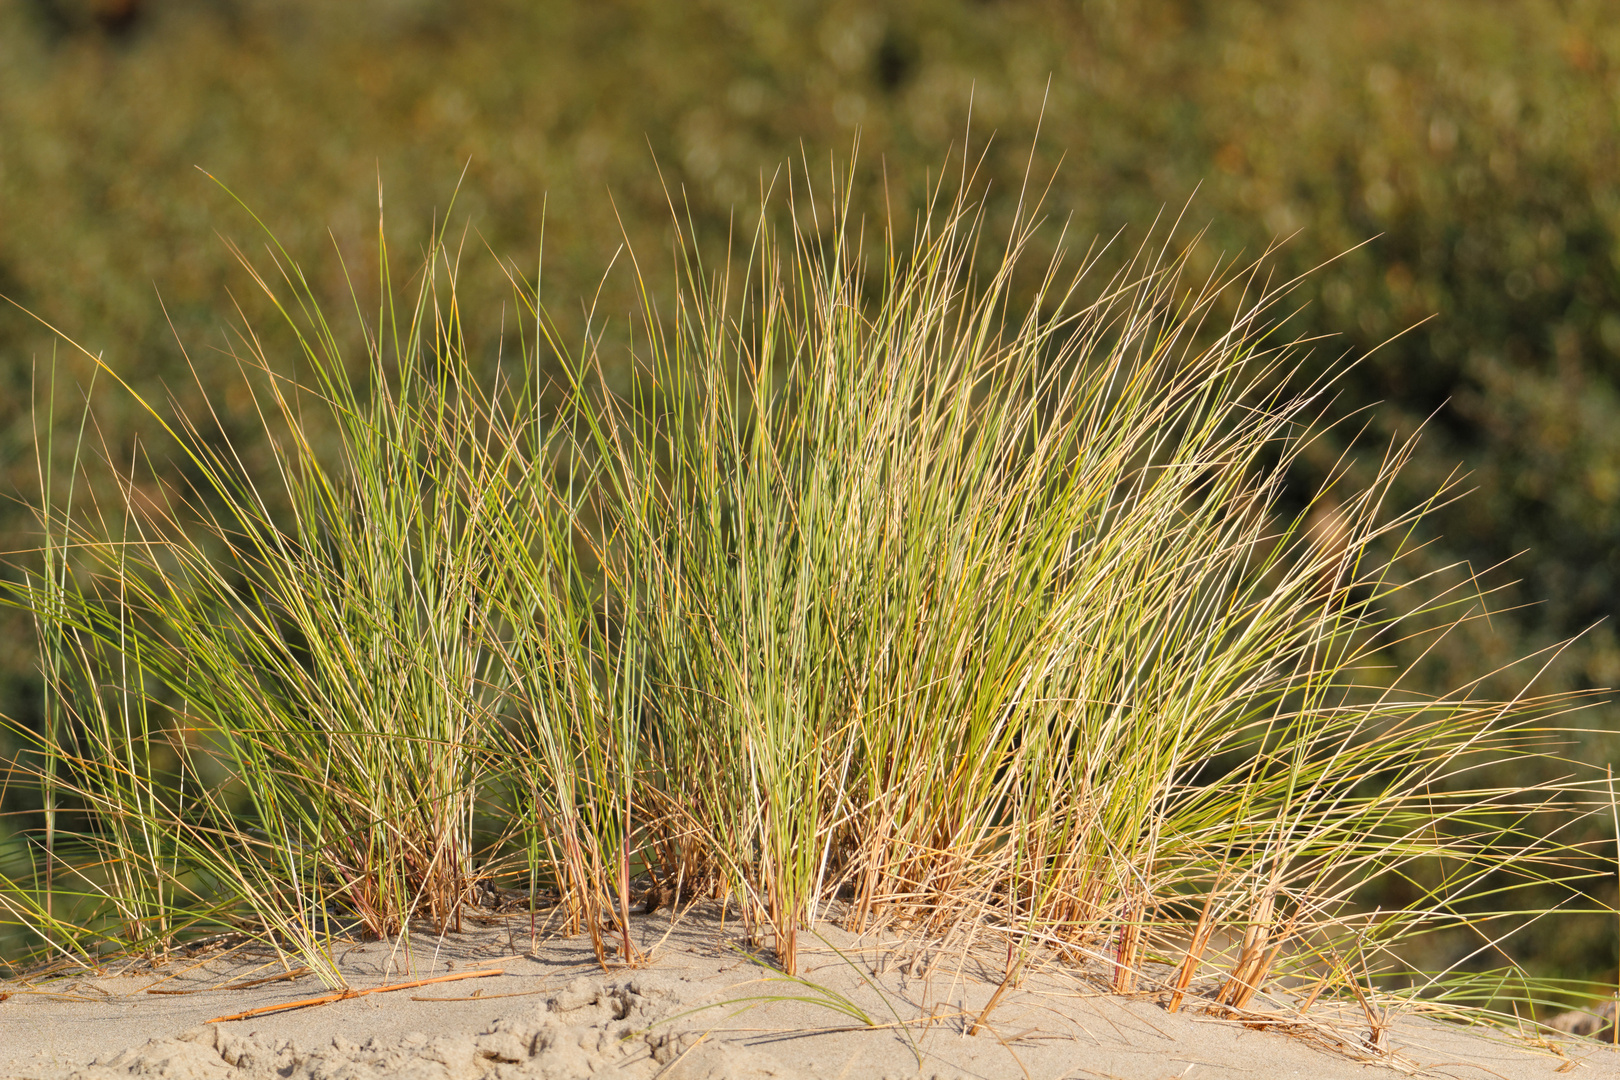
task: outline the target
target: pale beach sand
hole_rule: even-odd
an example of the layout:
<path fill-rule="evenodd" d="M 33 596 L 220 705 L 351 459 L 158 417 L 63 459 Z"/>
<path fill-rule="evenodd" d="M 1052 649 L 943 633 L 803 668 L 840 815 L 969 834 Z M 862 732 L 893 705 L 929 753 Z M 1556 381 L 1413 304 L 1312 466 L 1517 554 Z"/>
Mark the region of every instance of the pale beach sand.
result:
<path fill-rule="evenodd" d="M 406 1078 L 421 1080 L 575 1080 L 749 1080 L 771 1078 L 1058 1080 L 1063 1077 L 1139 1080 L 1298 1077 L 1320 1080 L 1402 1074 L 1481 1078 L 1620 1077 L 1620 1051 L 1594 1041 L 1566 1038 L 1529 1041 L 1410 1015 L 1394 1017 L 1382 1053 L 1365 1046 L 1369 1027 L 1360 1009 L 1319 1001 L 1302 1020 L 1279 1024 L 1288 1014 L 1261 1000 L 1243 1019 L 1215 1016 L 1195 1000 L 1171 1015 L 1155 993 L 1121 997 L 1103 992 L 1101 965 L 1094 971 L 1036 967 L 1001 999 L 984 1029 L 970 1037 L 967 1028 L 1002 975 L 989 958 L 893 938 L 859 940 L 832 927 L 802 938 L 800 974 L 812 986 L 786 981 L 745 958 L 735 919 L 722 929 L 713 912 L 672 922 L 665 915 L 637 918 L 636 937 L 652 959 L 644 967 L 601 971 L 585 938 L 542 938 L 531 948 L 528 916 L 496 918 L 439 939 L 418 933 L 408 959 L 389 943 L 339 942 L 335 955 L 355 991 L 495 967 L 501 974 L 431 983 L 233 1021 L 219 1017 L 319 996 L 326 991 L 312 976 L 258 982 L 286 970 L 271 954 L 256 948 L 215 949 L 157 964 L 116 961 L 94 976 L 68 973 L 0 984 L 0 1075 L 43 1080 L 137 1076 L 224 1080 Z M 833 1007 L 847 1001 L 878 1025 L 870 1027 Z"/>

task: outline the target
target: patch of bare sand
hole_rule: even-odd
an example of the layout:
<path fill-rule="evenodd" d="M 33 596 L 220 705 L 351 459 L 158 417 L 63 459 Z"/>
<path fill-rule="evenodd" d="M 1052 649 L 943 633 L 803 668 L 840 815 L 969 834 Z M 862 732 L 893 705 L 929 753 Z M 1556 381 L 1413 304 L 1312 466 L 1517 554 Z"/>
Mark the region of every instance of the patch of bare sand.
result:
<path fill-rule="evenodd" d="M 993 958 L 892 940 L 860 939 L 826 926 L 801 938 L 801 982 L 783 979 L 748 959 L 735 920 L 723 927 L 713 911 L 637 921 L 638 946 L 651 957 L 646 966 L 602 972 L 585 938 L 530 940 L 528 916 L 492 919 L 464 934 L 416 935 L 409 954 L 391 943 L 340 942 L 333 952 L 353 990 L 413 986 L 218 1023 L 217 1018 L 323 996 L 312 976 L 262 981 L 285 970 L 272 956 L 244 948 L 81 976 L 64 975 L 0 986 L 0 1077 L 97 1080 L 138 1076 L 198 1080 L 356 1080 L 394 1076 L 411 1080 L 795 1080 L 799 1078 L 990 1080 L 1109 1078 L 1140 1080 L 1293 1077 L 1328 1080 L 1396 1072 L 1515 1080 L 1575 1075 L 1620 1077 L 1620 1050 L 1568 1037 L 1536 1044 L 1413 1016 L 1395 1017 L 1381 1053 L 1366 1046 L 1367 1022 L 1352 1009 L 1318 1002 L 1304 1023 L 1258 1009 L 1241 1019 L 1219 1018 L 1193 1003 L 1170 1015 L 1153 995 L 1119 997 L 1102 992 L 1105 970 L 1035 969 L 1003 997 L 978 1035 L 966 1034 L 1001 978 Z M 432 983 L 418 980 L 489 970 L 499 973 Z"/>

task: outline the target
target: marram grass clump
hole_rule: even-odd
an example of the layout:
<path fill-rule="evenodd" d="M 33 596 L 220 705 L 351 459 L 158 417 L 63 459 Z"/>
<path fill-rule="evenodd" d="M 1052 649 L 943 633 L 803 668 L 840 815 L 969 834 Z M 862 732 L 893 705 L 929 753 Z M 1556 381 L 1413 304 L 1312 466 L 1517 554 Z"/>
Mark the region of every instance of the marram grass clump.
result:
<path fill-rule="evenodd" d="M 613 356 L 595 323 L 573 349 L 520 275 L 511 276 L 523 318 L 491 364 L 466 346 L 453 250 L 436 242 L 408 294 L 388 278 L 350 356 L 299 269 L 277 246 L 253 278 L 284 319 L 292 354 L 242 326 L 234 359 L 259 436 L 257 457 L 224 439 L 221 416 L 148 411 L 171 434 L 181 485 L 129 471 L 106 494 L 83 427 L 68 475 L 42 467 L 41 548 L 10 598 L 37 618 L 48 701 L 44 730 L 24 729 L 9 780 L 38 788 L 41 807 L 3 852 L 0 912 L 42 952 L 90 961 L 107 948 L 156 950 L 225 925 L 262 935 L 340 985 L 330 943 L 344 924 L 379 937 L 454 925 L 489 881 L 533 889 L 609 963 L 639 961 L 629 930 L 634 902 L 723 898 L 791 975 L 798 936 L 823 919 L 1006 942 L 1009 980 L 1034 951 L 1076 963 L 1105 961 L 1115 990 L 1164 989 L 1173 1009 L 1196 984 L 1233 1010 L 1281 974 L 1360 997 L 1417 933 L 1513 915 L 1514 887 L 1572 877 L 1582 854 L 1530 825 L 1532 814 L 1583 795 L 1577 784 L 1505 790 L 1471 782 L 1486 765 L 1544 752 L 1566 698 L 1415 694 L 1386 662 L 1397 644 L 1480 614 L 1476 591 L 1409 600 L 1405 545 L 1434 504 L 1391 504 L 1411 444 L 1395 445 L 1357 488 L 1344 467 L 1307 500 L 1285 482 L 1317 432 L 1333 378 L 1304 379 L 1304 350 L 1280 335 L 1290 286 L 1270 287 L 1261 262 L 1190 282 L 1185 251 L 1144 248 L 1115 272 L 1022 267 L 1035 225 L 992 247 L 967 196 L 937 198 L 906 241 L 870 238 L 837 184 L 819 222 L 804 199 L 783 228 L 765 209 L 749 246 L 716 270 L 679 245 L 680 290 L 646 300 Z M 1366 911 L 1355 894 L 1394 875 L 1421 895 L 1398 911 Z M 206 400 L 224 400 L 213 375 L 197 370 Z M 1406 992 L 1433 994 L 1449 985 L 1439 973 Z"/>

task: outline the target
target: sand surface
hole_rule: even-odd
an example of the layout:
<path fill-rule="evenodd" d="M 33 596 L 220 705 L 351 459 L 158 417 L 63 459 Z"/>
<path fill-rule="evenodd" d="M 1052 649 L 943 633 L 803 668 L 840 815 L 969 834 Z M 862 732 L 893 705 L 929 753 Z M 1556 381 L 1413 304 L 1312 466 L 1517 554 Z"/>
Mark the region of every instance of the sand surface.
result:
<path fill-rule="evenodd" d="M 1216 1016 L 1193 1001 L 1173 1015 L 1153 992 L 1124 997 L 1103 992 L 1105 971 L 1033 967 L 1001 1000 L 978 1035 L 966 1033 L 1004 974 L 989 955 L 896 939 L 858 939 L 828 926 L 802 939 L 799 983 L 749 961 L 739 928 L 712 913 L 639 918 L 635 932 L 648 964 L 602 971 L 586 938 L 530 938 L 528 916 L 490 917 L 439 938 L 418 932 L 409 955 L 392 943 L 339 941 L 333 951 L 354 991 L 495 968 L 499 974 L 430 983 L 236 1020 L 218 1018 L 326 994 L 313 975 L 261 982 L 288 969 L 262 947 L 215 948 L 157 963 L 127 961 L 94 975 L 61 973 L 0 986 L 0 1078 L 101 1080 L 132 1076 L 230 1080 L 356 1080 L 360 1078 L 600 1080 L 791 1080 L 795 1078 L 1005 1080 L 1307 1077 L 1314 1080 L 1405 1074 L 1482 1078 L 1620 1077 L 1620 1051 L 1590 1040 L 1562 1038 L 1531 1042 L 1409 1015 L 1393 1017 L 1381 1051 L 1366 1046 L 1369 1026 L 1361 1009 L 1318 1001 L 1302 1022 L 1260 998 L 1243 1018 Z"/>

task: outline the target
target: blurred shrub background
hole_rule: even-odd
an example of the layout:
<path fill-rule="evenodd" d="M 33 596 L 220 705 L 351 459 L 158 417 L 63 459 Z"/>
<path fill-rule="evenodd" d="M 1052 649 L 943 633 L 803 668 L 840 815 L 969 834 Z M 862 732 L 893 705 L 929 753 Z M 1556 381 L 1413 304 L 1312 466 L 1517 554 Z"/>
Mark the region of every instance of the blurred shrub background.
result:
<path fill-rule="evenodd" d="M 145 394 L 197 401 L 182 341 L 206 386 L 242 280 L 221 236 L 257 244 L 253 223 L 198 167 L 219 178 L 265 221 L 337 306 L 346 290 L 334 244 L 363 298 L 373 297 L 377 184 L 384 188 L 392 249 L 415 252 L 459 185 L 451 229 L 469 228 L 461 295 L 489 297 L 486 349 L 497 348 L 505 283 L 491 253 L 533 272 L 544 230 L 545 300 L 566 313 L 594 295 L 618 243 L 629 240 L 656 286 L 671 232 L 667 188 L 717 254 L 761 187 L 793 160 L 821 175 L 855 145 L 872 210 L 909 220 L 952 147 L 982 157 L 992 222 L 1010 220 L 1030 154 L 1050 212 L 1080 242 L 1124 228 L 1126 249 L 1192 198 L 1184 235 L 1208 225 L 1203 259 L 1257 254 L 1283 236 L 1278 272 L 1298 274 L 1355 248 L 1312 276 L 1291 332 L 1323 335 L 1321 357 L 1369 353 L 1334 406 L 1344 416 L 1381 402 L 1322 443 L 1315 467 L 1325 472 L 1343 448 L 1376 455 L 1391 437 L 1429 420 L 1410 490 L 1419 498 L 1461 465 L 1475 493 L 1439 514 L 1428 566 L 1460 562 L 1484 572 L 1504 612 L 1447 641 L 1430 660 L 1435 687 L 1457 683 L 1584 630 L 1541 686 L 1548 690 L 1620 683 L 1620 542 L 1620 26 L 1612 5 L 1584 0 L 1300 0 L 908 0 L 811 3 L 800 0 L 12 0 L 0 5 L 0 293 L 101 353 Z M 0 311 L 0 547 L 25 549 L 37 497 L 31 382 L 58 351 L 50 332 L 9 304 Z M 1593 915 L 1531 929 L 1509 950 L 1541 971 L 1614 981 L 1615 920 Z M 0 636 L 0 710 L 25 721 L 40 711 L 33 639 L 26 622 L 10 614 Z M 1572 757 L 1609 761 L 1615 712 L 1606 706 L 1582 715 Z M 95 416 L 115 454 L 130 454 L 140 431 L 109 396 Z M 628 311 L 628 281 L 609 277 L 600 309 Z M 61 353 L 62 371 L 87 386 L 88 365 Z M 236 379 L 221 363 L 217 387 L 226 406 Z M 1612 874 L 1590 899 L 1615 903 Z M 81 401 L 57 399 L 59 416 L 75 417 Z"/>

